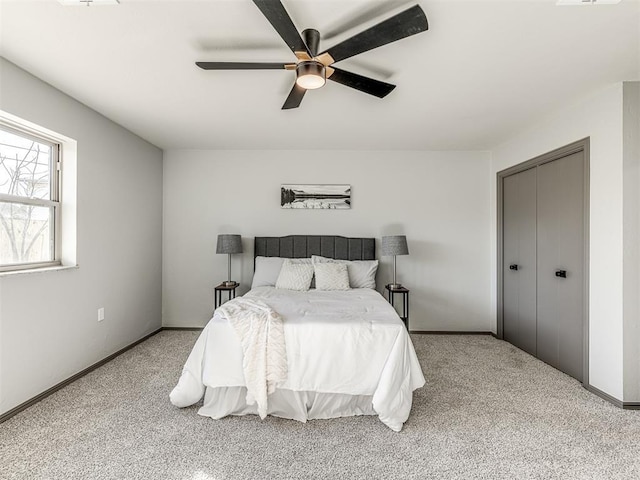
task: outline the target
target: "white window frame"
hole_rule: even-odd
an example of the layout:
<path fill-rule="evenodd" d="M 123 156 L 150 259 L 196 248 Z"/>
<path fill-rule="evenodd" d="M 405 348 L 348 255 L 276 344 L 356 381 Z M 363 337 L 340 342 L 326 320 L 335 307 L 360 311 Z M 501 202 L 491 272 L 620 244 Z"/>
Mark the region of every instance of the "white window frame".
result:
<path fill-rule="evenodd" d="M 55 139 L 15 124 L 0 120 L 0 129 L 4 130 L 34 141 L 51 146 L 50 171 L 50 199 L 39 199 L 0 193 L 0 201 L 10 203 L 40 206 L 54 209 L 50 219 L 50 255 L 54 260 L 43 262 L 30 262 L 11 264 L 0 264 L 0 272 L 16 271 L 61 266 L 61 204 L 60 200 L 62 169 L 62 144 Z"/>

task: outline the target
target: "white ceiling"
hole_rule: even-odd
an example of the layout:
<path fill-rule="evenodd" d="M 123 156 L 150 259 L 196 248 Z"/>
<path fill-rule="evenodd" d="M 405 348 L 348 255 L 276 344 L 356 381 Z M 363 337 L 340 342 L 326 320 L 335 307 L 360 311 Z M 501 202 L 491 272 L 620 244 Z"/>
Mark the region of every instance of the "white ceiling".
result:
<path fill-rule="evenodd" d="M 551 112 L 572 103 L 599 88 L 615 82 L 640 79 L 640 0 L 624 0 L 619 5 L 555 6 L 555 0 L 466 1 L 446 0 L 420 0 L 431 25 L 429 31 L 340 62 L 340 67 L 398 85 L 386 99 L 378 99 L 332 82 L 319 90 L 308 92 L 299 109 L 284 111 L 280 109 L 295 79 L 292 71 L 205 71 L 195 67 L 194 61 L 290 61 L 295 57 L 250 0 L 208 0 L 190 1 L 120 0 L 120 6 L 62 6 L 56 1 L 0 0 L 0 55 L 65 92 L 161 148 L 270 149 L 339 149 L 484 150 L 492 147 Z M 282 0 L 298 28 L 317 28 L 326 39 L 319 47 L 324 49 L 416 2 L 392 0 L 376 1 Z"/>

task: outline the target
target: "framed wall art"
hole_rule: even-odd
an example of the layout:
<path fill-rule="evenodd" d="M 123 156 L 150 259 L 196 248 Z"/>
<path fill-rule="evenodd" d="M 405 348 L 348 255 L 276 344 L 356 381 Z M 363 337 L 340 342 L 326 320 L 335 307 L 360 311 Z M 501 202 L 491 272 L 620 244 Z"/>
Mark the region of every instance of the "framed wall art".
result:
<path fill-rule="evenodd" d="M 337 185 L 283 184 L 281 187 L 281 208 L 292 209 L 351 209 L 351 185 Z"/>

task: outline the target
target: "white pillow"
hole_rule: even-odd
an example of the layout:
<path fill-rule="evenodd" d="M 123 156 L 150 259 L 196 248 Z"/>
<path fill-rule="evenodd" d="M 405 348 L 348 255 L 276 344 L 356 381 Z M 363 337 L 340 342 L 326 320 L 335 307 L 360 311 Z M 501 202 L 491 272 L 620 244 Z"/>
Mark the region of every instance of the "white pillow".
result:
<path fill-rule="evenodd" d="M 332 259 L 320 256 L 314 255 L 312 257 L 313 265 L 320 263 L 341 263 L 347 265 L 350 287 L 353 288 L 368 288 L 375 289 L 376 285 L 375 278 L 378 266 L 378 260 L 355 260 L 353 261 Z"/>
<path fill-rule="evenodd" d="M 275 286 L 283 264 L 286 258 L 281 257 L 271 257 L 257 256 L 255 260 L 255 269 L 251 288 L 263 286 Z M 311 264 L 311 258 L 302 258 L 300 259 L 289 259 L 294 263 L 302 263 Z"/>
<path fill-rule="evenodd" d="M 314 266 L 316 281 L 316 290 L 349 290 L 349 279 L 347 265 L 343 263 L 316 263 Z"/>
<path fill-rule="evenodd" d="M 285 258 L 277 257 L 267 257 L 257 256 L 255 260 L 255 269 L 251 288 L 254 288 L 262 286 L 275 286 L 279 274 Z"/>
<path fill-rule="evenodd" d="M 279 289 L 284 289 L 301 291 L 305 291 L 309 290 L 314 271 L 313 265 L 306 263 L 298 263 L 289 259 L 285 259 L 275 285 Z"/>

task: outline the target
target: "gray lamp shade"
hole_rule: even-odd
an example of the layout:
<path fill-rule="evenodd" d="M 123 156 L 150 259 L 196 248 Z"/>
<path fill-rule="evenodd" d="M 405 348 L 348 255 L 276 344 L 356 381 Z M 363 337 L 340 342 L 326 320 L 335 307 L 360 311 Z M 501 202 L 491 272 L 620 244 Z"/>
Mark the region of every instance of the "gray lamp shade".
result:
<path fill-rule="evenodd" d="M 407 255 L 409 254 L 407 242 L 405 235 L 397 235 L 395 236 L 382 236 L 382 242 L 381 255 L 386 256 Z"/>
<path fill-rule="evenodd" d="M 241 239 L 241 235 L 233 234 L 220 234 L 217 238 L 217 243 L 216 254 L 235 254 L 243 252 Z"/>

